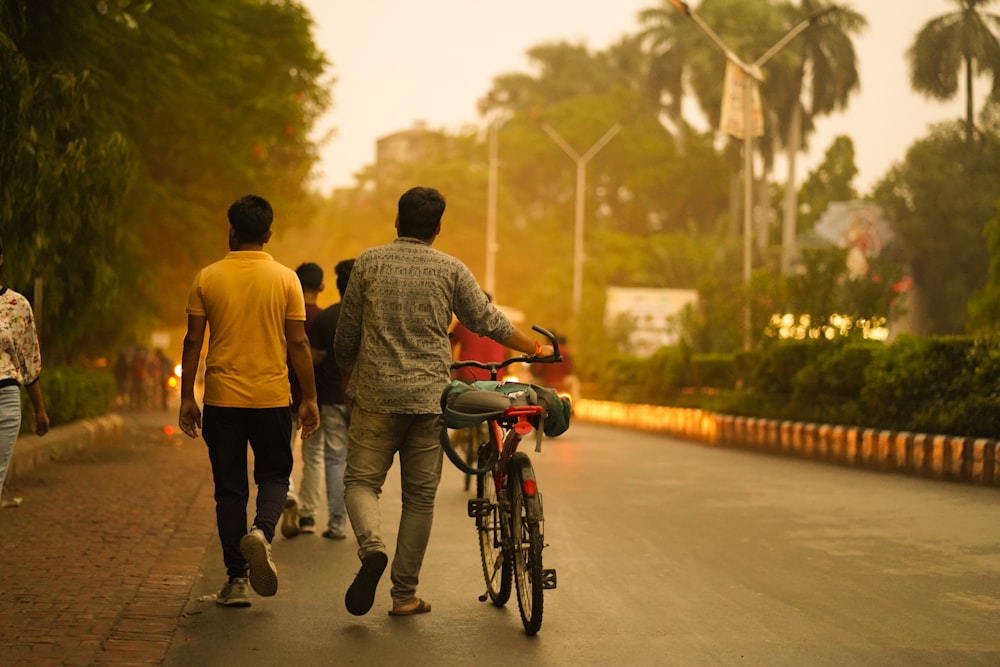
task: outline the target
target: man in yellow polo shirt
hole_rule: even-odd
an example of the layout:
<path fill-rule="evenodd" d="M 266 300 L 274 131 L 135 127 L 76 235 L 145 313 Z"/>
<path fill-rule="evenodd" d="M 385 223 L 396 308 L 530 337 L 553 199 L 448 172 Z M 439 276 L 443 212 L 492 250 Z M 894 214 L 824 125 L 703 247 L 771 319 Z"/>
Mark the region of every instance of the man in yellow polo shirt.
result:
<path fill-rule="evenodd" d="M 291 362 L 303 390 L 298 419 L 304 439 L 318 428 L 319 416 L 309 342 L 305 332 L 305 306 L 299 279 L 293 271 L 277 263 L 262 247 L 271 239 L 272 208 L 264 198 L 248 194 L 229 207 L 229 253 L 222 259 L 200 270 L 193 282 L 187 304 L 188 326 L 183 349 L 179 426 L 188 436 L 197 437 L 202 428 L 213 471 L 218 529 L 228 580 L 217 595 L 217 603 L 228 606 L 250 606 L 248 584 L 261 596 L 274 596 L 279 581 L 269 546 L 284 505 L 292 466 L 290 396 L 287 359 Z M 247 442 L 254 452 L 254 480 L 257 486 L 256 512 L 252 527 L 247 531 L 248 480 Z M 195 378 L 207 329 L 208 333 L 203 414 L 194 397 Z"/>

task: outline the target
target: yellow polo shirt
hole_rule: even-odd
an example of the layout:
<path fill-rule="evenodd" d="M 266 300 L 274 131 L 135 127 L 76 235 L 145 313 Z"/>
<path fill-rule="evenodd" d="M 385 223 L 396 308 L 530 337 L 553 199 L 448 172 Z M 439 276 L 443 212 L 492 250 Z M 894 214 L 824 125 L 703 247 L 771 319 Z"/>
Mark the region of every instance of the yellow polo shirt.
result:
<path fill-rule="evenodd" d="M 286 407 L 291 403 L 287 361 L 286 320 L 305 320 L 306 314 L 301 284 L 295 272 L 275 261 L 271 255 L 262 251 L 231 251 L 223 259 L 204 268 L 195 276 L 185 310 L 189 315 L 206 316 L 208 324 L 208 348 L 206 363 L 204 404 L 212 406 L 258 408 Z"/>

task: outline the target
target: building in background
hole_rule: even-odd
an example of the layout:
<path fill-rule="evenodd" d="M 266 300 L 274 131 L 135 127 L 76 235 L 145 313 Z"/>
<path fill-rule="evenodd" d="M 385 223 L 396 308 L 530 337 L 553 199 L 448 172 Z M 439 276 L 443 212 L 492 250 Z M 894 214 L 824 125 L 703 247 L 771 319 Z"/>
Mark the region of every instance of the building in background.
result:
<path fill-rule="evenodd" d="M 425 156 L 429 134 L 425 122 L 419 121 L 411 128 L 386 135 L 377 139 L 376 144 L 376 178 L 379 183 L 387 179 L 398 166 L 418 162 Z"/>
<path fill-rule="evenodd" d="M 697 304 L 697 291 L 691 289 L 607 287 L 606 291 L 605 330 L 615 330 L 623 326 L 629 331 L 628 337 L 629 353 L 641 357 L 651 356 L 660 347 L 679 344 L 680 339 L 677 318 L 687 306 Z"/>

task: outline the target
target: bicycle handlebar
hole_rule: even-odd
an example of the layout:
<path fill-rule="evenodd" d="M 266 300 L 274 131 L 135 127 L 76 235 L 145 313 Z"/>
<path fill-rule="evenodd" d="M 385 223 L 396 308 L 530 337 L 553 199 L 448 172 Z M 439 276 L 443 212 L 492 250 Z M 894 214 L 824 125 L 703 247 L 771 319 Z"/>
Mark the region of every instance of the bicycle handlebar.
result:
<path fill-rule="evenodd" d="M 544 335 L 553 346 L 554 353 L 546 357 L 537 357 L 526 355 L 511 358 L 498 362 L 483 362 L 474 360 L 456 361 L 449 366 L 453 370 L 468 367 L 472 367 L 490 371 L 494 379 L 499 370 L 515 363 L 558 363 L 563 361 L 555 335 L 538 325 L 533 325 L 531 329 Z"/>

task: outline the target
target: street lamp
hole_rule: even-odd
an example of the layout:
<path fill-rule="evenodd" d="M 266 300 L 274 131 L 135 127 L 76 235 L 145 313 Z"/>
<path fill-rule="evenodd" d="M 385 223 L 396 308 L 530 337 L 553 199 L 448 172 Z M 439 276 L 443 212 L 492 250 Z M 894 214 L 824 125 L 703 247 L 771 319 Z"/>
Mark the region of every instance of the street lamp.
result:
<path fill-rule="evenodd" d="M 498 135 L 500 127 L 508 120 L 495 115 L 489 124 L 488 133 L 488 180 L 487 203 L 486 234 L 485 290 L 496 299 L 496 254 L 498 249 L 496 223 L 497 213 L 498 150 Z"/>
<path fill-rule="evenodd" d="M 617 122 L 581 156 L 550 126 L 543 122 L 540 126 L 576 164 L 575 220 L 574 232 L 573 281 L 572 306 L 574 317 L 579 315 L 582 299 L 582 282 L 584 253 L 583 249 L 584 239 L 584 213 L 586 166 L 589 160 L 610 141 L 621 128 L 621 124 Z"/>
<path fill-rule="evenodd" d="M 736 66 L 743 74 L 742 104 L 743 108 L 742 131 L 744 160 L 743 263 L 744 286 L 747 292 L 744 303 L 744 328 L 743 343 L 745 351 L 751 348 L 751 315 L 749 289 L 752 264 L 752 209 L 753 201 L 752 188 L 753 182 L 752 145 L 753 139 L 752 98 L 758 81 L 762 81 L 761 67 L 818 18 L 836 8 L 832 6 L 819 11 L 800 22 L 752 64 L 746 64 L 688 7 L 687 3 L 680 0 L 669 1 L 693 20 L 698 26 L 721 50 L 729 62 Z"/>

